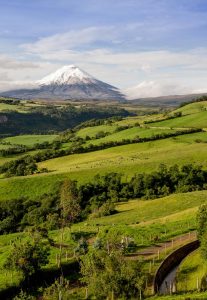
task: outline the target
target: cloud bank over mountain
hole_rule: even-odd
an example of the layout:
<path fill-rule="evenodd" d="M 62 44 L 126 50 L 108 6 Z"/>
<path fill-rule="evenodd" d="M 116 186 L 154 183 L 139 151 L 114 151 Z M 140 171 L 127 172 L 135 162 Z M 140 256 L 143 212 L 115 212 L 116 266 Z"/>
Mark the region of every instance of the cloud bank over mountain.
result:
<path fill-rule="evenodd" d="M 163 96 L 169 88 L 167 94 L 189 93 L 206 89 L 207 75 L 207 42 L 206 38 L 207 22 L 207 4 L 205 0 L 176 0 L 170 1 L 156 0 L 137 1 L 133 0 L 125 1 L 99 1 L 91 0 L 86 2 L 74 0 L 69 1 L 61 0 L 29 1 L 23 4 L 19 2 L 12 6 L 12 0 L 1 5 L 0 17 L 0 90 L 5 90 L 13 86 L 29 86 L 42 77 L 65 65 L 74 64 L 79 66 L 101 80 L 124 90 L 136 86 L 140 94 L 149 97 L 159 93 Z M 9 24 L 5 18 L 8 13 L 11 17 Z M 43 17 L 47 14 L 47 18 Z"/>

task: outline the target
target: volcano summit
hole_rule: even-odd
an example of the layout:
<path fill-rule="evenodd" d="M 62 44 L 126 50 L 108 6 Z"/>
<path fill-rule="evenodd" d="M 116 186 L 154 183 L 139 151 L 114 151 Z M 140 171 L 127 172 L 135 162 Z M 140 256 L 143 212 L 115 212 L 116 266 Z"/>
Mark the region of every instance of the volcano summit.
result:
<path fill-rule="evenodd" d="M 121 101 L 125 99 L 123 94 L 115 87 L 96 79 L 84 71 L 73 65 L 70 65 L 62 67 L 55 72 L 45 77 L 41 80 L 37 81 L 35 87 L 31 89 L 21 89 L 13 90 L 1 93 L 2 96 L 13 97 L 25 99 L 35 99 L 68 100 L 116 100 Z"/>

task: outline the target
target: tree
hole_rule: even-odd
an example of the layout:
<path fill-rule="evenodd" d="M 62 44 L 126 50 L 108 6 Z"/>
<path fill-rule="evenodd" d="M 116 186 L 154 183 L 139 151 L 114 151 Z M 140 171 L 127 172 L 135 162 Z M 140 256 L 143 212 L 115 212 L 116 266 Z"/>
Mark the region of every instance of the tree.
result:
<path fill-rule="evenodd" d="M 41 267 L 47 264 L 48 263 L 49 249 L 47 246 L 42 243 L 35 240 L 34 242 L 26 241 L 22 241 L 15 243 L 12 245 L 12 249 L 6 261 L 5 266 L 6 268 L 15 270 L 21 272 L 24 280 L 27 278 L 28 279 L 33 275 L 35 275 L 39 270 L 40 272 Z"/>
<path fill-rule="evenodd" d="M 58 262 L 59 267 L 61 266 L 62 246 L 63 243 L 64 229 L 66 226 L 70 227 L 78 218 L 80 214 L 80 207 L 78 199 L 78 196 L 77 181 L 65 180 L 62 185 L 60 191 L 60 199 L 61 219 L 61 234 L 60 247 L 59 264 Z"/>
<path fill-rule="evenodd" d="M 144 277 L 141 268 L 140 262 L 136 261 L 127 261 L 124 257 L 120 251 L 112 251 L 109 256 L 107 251 L 103 249 L 93 249 L 87 254 L 81 258 L 81 273 L 83 277 L 82 280 L 87 286 L 90 296 L 99 296 L 99 299 L 106 299 L 108 296 L 112 299 L 119 298 L 126 299 L 130 299 L 134 297 L 138 297 L 143 289 Z"/>
<path fill-rule="evenodd" d="M 60 194 L 60 204 L 61 212 L 62 224 L 65 226 L 69 226 L 77 220 L 80 214 L 80 207 L 78 197 L 77 181 L 65 180 L 62 185 L 61 187 Z"/>
<path fill-rule="evenodd" d="M 202 205 L 199 209 L 197 216 L 197 230 L 199 239 L 201 239 L 205 232 L 207 232 L 207 205 Z"/>

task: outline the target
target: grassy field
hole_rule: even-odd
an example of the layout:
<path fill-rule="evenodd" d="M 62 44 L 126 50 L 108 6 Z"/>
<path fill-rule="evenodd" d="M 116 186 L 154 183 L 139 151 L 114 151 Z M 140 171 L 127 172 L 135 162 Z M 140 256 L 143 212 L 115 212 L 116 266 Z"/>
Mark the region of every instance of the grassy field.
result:
<path fill-rule="evenodd" d="M 204 101 L 200 102 L 196 102 L 186 105 L 175 110 L 174 112 L 182 112 L 183 115 L 187 115 L 201 112 L 206 110 L 207 108 L 207 101 Z"/>
<path fill-rule="evenodd" d="M 29 151 L 21 154 L 12 155 L 4 157 L 1 157 L 0 155 L 0 166 L 3 165 L 3 164 L 13 160 L 15 160 L 25 156 L 26 155 L 32 155 L 36 154 L 39 150 L 31 150 L 33 151 Z"/>
<path fill-rule="evenodd" d="M 179 292 L 190 291 L 197 290 L 197 283 L 200 287 L 201 280 L 205 274 L 206 276 L 207 274 L 207 265 L 206 261 L 203 257 L 202 259 L 200 248 L 191 254 L 183 261 L 178 270 L 177 277 L 178 285 L 177 283 L 177 288 Z"/>
<path fill-rule="evenodd" d="M 11 147 L 10 145 L 5 145 L 0 143 L 0 150 L 2 150 L 7 149 Z"/>
<path fill-rule="evenodd" d="M 18 104 L 16 105 L 12 105 L 4 103 L 0 103 L 0 112 L 7 111 L 9 110 L 10 111 L 25 112 L 24 106 Z"/>
<path fill-rule="evenodd" d="M 49 173 L 31 175 L 26 177 L 0 178 L 0 202 L 25 197 L 32 199 L 37 199 L 45 193 L 53 193 L 58 191 L 61 183 L 66 178 L 76 179 L 79 184 L 93 181 L 96 174 L 105 174 L 109 172 L 123 173 L 123 180 L 127 181 L 136 173 L 151 172 L 157 169 L 161 163 L 165 163 L 168 167 L 175 164 L 181 165 L 190 163 L 200 165 L 207 170 L 206 154 L 207 150 L 207 132 L 199 132 L 155 141 L 125 145 L 87 153 L 69 155 L 45 161 L 38 164 L 39 168 L 47 168 Z M 162 242 L 170 241 L 175 237 L 196 229 L 196 214 L 199 206 L 207 201 L 207 191 L 197 191 L 183 194 L 176 194 L 153 200 L 132 200 L 117 204 L 117 213 L 110 216 L 98 218 L 92 218 L 72 226 L 72 231 L 84 235 L 91 233 L 103 238 L 115 235 L 119 239 L 125 235 L 133 238 L 139 249 Z M 207 128 L 207 102 L 194 103 L 175 110 L 182 112 L 183 116 L 170 120 L 160 121 L 164 116 L 160 114 L 148 116 L 126 118 L 111 125 L 106 125 L 84 128 L 78 131 L 76 135 L 83 138 L 87 136 L 94 137 L 100 132 L 108 132 L 109 136 L 99 139 L 86 142 L 96 144 L 111 141 L 119 141 L 125 139 L 132 139 L 137 136 L 141 137 L 148 137 L 161 133 L 169 133 L 174 131 L 178 128 L 187 128 L 192 127 Z M 186 281 L 188 286 L 187 291 L 195 290 L 197 277 L 201 277 L 207 270 L 198 250 L 188 257 L 180 266 L 178 277 L 180 284 L 178 288 L 181 293 L 186 289 Z M 4 271 L 3 265 L 10 249 L 10 241 L 20 236 L 28 237 L 26 233 L 0 236 L 0 289 L 19 283 L 19 274 Z M 58 135 L 24 135 L 3 139 L 13 145 L 22 144 L 28 146 L 32 146 L 37 143 L 52 142 Z M 50 261 L 46 268 L 52 268 L 56 266 L 56 257 L 59 248 L 51 247 Z M 71 238 L 70 233 L 67 229 L 64 236 L 64 242 L 71 246 L 71 254 L 75 245 Z M 151 299 L 169 300 L 174 299 L 186 299 L 187 295 L 183 296 L 156 297 Z M 60 233 L 58 230 L 49 233 L 58 244 L 60 240 Z M 145 128 L 136 126 L 136 123 L 142 124 L 146 121 L 158 119 L 156 123 L 147 124 Z M 22 155 L 0 158 L 0 164 L 22 156 Z M 129 125 L 134 127 L 121 131 L 115 132 L 118 126 Z M 189 294 L 190 299 L 207 299 L 207 294 L 201 294 L 195 298 Z M 71 146 L 71 141 L 62 144 L 63 149 Z M 0 144 L 0 149 L 9 146 Z M 33 151 L 29 154 L 37 153 Z"/>
<path fill-rule="evenodd" d="M 157 169 L 160 164 L 164 163 L 169 166 L 175 164 L 181 165 L 190 163 L 199 164 L 207 168 L 206 154 L 207 148 L 207 132 L 202 133 L 197 133 L 189 135 L 185 135 L 173 138 L 145 143 L 126 145 L 88 153 L 70 155 L 54 159 L 39 163 L 39 167 L 47 167 L 50 171 L 49 173 L 39 174 L 23 177 L 0 179 L 0 200 L 5 200 L 19 198 L 23 196 L 27 196 L 33 199 L 45 193 L 53 192 L 64 178 L 76 179 L 80 183 L 92 181 L 94 176 L 99 173 L 104 174 L 110 172 L 116 172 L 124 174 L 123 180 L 127 180 L 136 173 L 150 172 Z M 15 158 L 14 157 L 9 158 L 0 158 L 0 164 Z M 204 141 L 200 143 L 194 142 L 197 138 Z"/>
<path fill-rule="evenodd" d="M 207 298 L 207 292 L 202 292 L 204 293 L 192 293 L 182 294 L 167 296 L 161 296 L 151 297 L 148 299 L 155 300 L 206 300 Z"/>
<path fill-rule="evenodd" d="M 152 123 L 152 126 L 161 127 L 178 128 L 183 127 L 190 128 L 188 127 L 203 128 L 207 128 L 207 111 L 203 111 L 196 113 L 182 116 L 177 118 L 171 119 L 166 120 L 154 123 Z"/>
<path fill-rule="evenodd" d="M 19 145 L 19 144 L 27 146 L 32 146 L 37 143 L 50 142 L 52 142 L 56 137 L 57 139 L 58 135 L 18 135 L 20 136 L 9 137 L 4 139 L 3 141 L 10 143 L 14 145 L 16 144 Z"/>
<path fill-rule="evenodd" d="M 207 133 L 196 134 L 188 135 L 150 142 L 133 144 L 96 151 L 89 153 L 77 154 L 61 157 L 43 162 L 38 165 L 41 167 L 45 167 L 53 173 L 69 173 L 73 178 L 76 173 L 75 178 L 81 180 L 82 172 L 89 172 L 92 174 L 111 172 L 111 171 L 120 172 L 130 176 L 137 172 L 148 172 L 156 169 L 162 162 L 168 165 L 177 164 L 195 163 L 200 164 L 207 168 L 206 155 L 207 145 L 205 142 L 201 143 L 195 143 L 195 140 L 202 137 L 206 142 Z"/>
<path fill-rule="evenodd" d="M 121 141 L 124 139 L 133 139 L 136 137 L 144 138 L 153 136 L 157 134 L 168 133 L 174 132 L 177 130 L 169 129 L 162 128 L 164 129 L 158 128 L 147 128 L 133 127 L 128 129 L 113 133 L 107 136 L 106 137 L 91 141 L 88 141 L 87 144 L 93 144 L 98 145 L 98 144 L 107 142 L 112 141 Z"/>
<path fill-rule="evenodd" d="M 76 135 L 80 137 L 85 138 L 87 136 L 91 137 L 95 137 L 97 133 L 102 131 L 103 132 L 107 132 L 111 133 L 115 131 L 115 129 L 119 126 L 112 124 L 110 125 L 103 125 L 91 127 L 87 127 L 79 130 Z"/>
<path fill-rule="evenodd" d="M 186 219 L 190 216 L 196 215 L 197 208 L 202 204 L 207 202 L 207 191 L 198 191 L 189 193 L 181 194 L 175 194 L 162 198 L 154 200 L 132 200 L 128 202 L 118 204 L 117 209 L 119 213 L 114 215 L 109 216 L 96 219 L 88 220 L 89 224 L 95 225 L 97 223 L 101 225 L 120 224 L 134 224 L 138 223 L 140 225 L 149 224 L 156 221 L 163 224 L 169 221 L 176 221 L 180 219 Z"/>
<path fill-rule="evenodd" d="M 117 124 L 119 126 L 132 125 L 136 125 L 136 123 L 142 124 L 146 121 L 153 120 L 159 120 L 163 118 L 163 115 L 159 113 L 158 114 L 148 115 L 139 116 L 131 117 L 127 117 L 120 121 L 115 122 L 115 124 Z"/>

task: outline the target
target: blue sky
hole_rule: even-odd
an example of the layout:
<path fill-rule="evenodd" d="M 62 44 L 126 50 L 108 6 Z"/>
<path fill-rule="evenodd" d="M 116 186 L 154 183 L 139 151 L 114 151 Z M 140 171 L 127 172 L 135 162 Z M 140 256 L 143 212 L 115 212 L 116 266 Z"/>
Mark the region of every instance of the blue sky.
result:
<path fill-rule="evenodd" d="M 148 96 L 161 94 L 182 93 L 207 90 L 207 41 L 206 37 L 207 29 L 207 0 L 86 0 L 37 0 L 33 1 L 23 0 L 0 0 L 0 89 L 7 89 L 18 83 L 23 85 L 30 81 L 39 79 L 60 67 L 67 64 L 75 64 L 96 77 L 123 89 L 136 85 L 139 94 Z"/>

